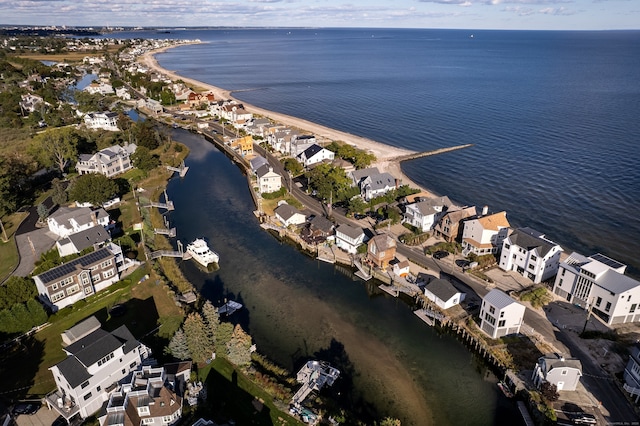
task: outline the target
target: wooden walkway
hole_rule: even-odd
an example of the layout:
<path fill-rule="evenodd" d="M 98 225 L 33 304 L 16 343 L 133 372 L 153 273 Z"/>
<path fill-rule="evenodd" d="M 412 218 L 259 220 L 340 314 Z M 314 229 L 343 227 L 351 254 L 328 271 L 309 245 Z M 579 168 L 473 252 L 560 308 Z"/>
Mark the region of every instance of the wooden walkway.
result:
<path fill-rule="evenodd" d="M 401 162 L 420 158 L 430 156 L 441 154 L 462 149 L 468 148 L 474 146 L 474 144 L 463 144 L 465 145 L 460 145 L 446 148 L 442 148 L 430 151 L 426 151 L 414 153 L 396 157 L 391 160 Z"/>

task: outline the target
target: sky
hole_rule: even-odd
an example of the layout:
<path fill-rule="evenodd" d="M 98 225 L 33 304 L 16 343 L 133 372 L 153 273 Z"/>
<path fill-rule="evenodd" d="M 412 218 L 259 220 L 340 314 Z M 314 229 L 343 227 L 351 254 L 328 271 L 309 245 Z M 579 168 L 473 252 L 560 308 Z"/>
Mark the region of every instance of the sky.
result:
<path fill-rule="evenodd" d="M 321 27 L 501 29 L 565 30 L 607 30 L 640 29 L 640 0 L 216 0 L 0 0 L 0 25 L 116 26 L 188 27 L 192 26 Z"/>

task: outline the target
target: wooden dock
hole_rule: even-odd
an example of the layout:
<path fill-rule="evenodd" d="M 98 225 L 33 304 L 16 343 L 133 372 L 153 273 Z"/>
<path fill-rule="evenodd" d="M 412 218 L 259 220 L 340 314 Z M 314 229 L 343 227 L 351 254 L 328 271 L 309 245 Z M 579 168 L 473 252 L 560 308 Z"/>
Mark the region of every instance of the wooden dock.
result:
<path fill-rule="evenodd" d="M 434 150 L 428 151 L 419 152 L 405 155 L 394 158 L 391 160 L 400 162 L 431 156 L 445 153 L 462 149 L 468 148 L 474 146 L 474 144 L 463 144 L 465 145 L 460 145 L 446 148 L 442 148 Z"/>

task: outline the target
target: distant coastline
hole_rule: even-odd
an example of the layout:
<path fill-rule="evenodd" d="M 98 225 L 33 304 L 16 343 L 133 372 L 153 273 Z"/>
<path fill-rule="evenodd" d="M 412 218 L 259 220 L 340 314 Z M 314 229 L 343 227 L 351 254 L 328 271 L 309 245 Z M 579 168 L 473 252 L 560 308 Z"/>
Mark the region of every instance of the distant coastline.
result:
<path fill-rule="evenodd" d="M 373 153 L 377 159 L 373 166 L 378 167 L 380 171 L 389 173 L 401 181 L 401 184 L 413 187 L 433 196 L 434 192 L 417 184 L 404 174 L 397 158 L 416 153 L 415 151 L 395 147 L 376 141 L 334 129 L 296 117 L 268 110 L 255 106 L 234 98 L 231 91 L 192 78 L 186 77 L 164 68 L 159 64 L 155 55 L 162 53 L 170 49 L 188 44 L 198 44 L 203 42 L 192 42 L 183 44 L 168 46 L 148 51 L 139 57 L 138 61 L 150 69 L 167 76 L 174 80 L 181 80 L 190 85 L 204 89 L 213 93 L 216 99 L 231 99 L 243 104 L 248 111 L 271 119 L 281 124 L 307 131 L 313 134 L 323 142 L 341 141 Z"/>

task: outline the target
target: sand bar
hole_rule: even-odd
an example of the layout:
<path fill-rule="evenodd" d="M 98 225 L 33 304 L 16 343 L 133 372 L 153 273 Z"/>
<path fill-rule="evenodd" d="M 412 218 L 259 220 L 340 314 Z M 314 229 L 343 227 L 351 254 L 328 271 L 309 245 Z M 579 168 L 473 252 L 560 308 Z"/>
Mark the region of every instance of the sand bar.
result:
<path fill-rule="evenodd" d="M 217 99 L 223 99 L 235 100 L 239 103 L 242 103 L 246 110 L 254 114 L 266 117 L 281 124 L 299 129 L 313 134 L 320 139 L 327 142 L 332 141 L 341 141 L 373 153 L 377 159 L 376 163 L 372 165 L 378 167 L 380 171 L 389 173 L 395 177 L 400 179 L 402 183 L 415 188 L 419 188 L 426 193 L 432 193 L 428 190 L 421 187 L 411 180 L 402 172 L 399 162 L 394 160 L 398 157 L 413 153 L 414 151 L 391 146 L 366 138 L 323 126 L 306 120 L 254 106 L 233 97 L 231 91 L 197 80 L 179 75 L 175 72 L 161 68 L 154 55 L 185 44 L 180 44 L 148 51 L 137 60 L 149 69 L 165 75 L 174 80 L 182 80 L 188 85 L 201 88 L 214 94 Z"/>

